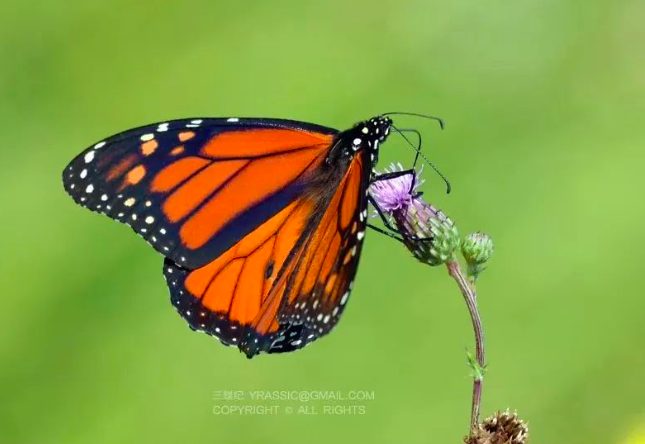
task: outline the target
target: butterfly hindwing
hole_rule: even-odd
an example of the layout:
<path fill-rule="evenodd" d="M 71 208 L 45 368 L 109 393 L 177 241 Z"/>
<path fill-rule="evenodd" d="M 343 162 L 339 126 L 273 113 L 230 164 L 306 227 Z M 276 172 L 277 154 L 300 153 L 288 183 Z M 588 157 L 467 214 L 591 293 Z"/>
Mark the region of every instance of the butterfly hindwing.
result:
<path fill-rule="evenodd" d="M 176 263 L 191 268 L 202 266 L 223 253 L 244 236 L 292 202 L 303 192 L 324 161 L 336 130 L 305 123 L 274 119 L 186 119 L 148 125 L 113 136 L 88 148 L 73 160 L 63 172 L 65 190 L 81 205 L 129 225 L 158 251 Z"/>
<path fill-rule="evenodd" d="M 314 209 L 309 201 L 302 199 L 292 203 L 239 241 L 223 254 L 205 266 L 192 270 L 179 266 L 167 258 L 164 265 L 164 274 L 170 290 L 172 303 L 193 329 L 204 331 L 219 338 L 227 345 L 242 345 L 251 333 L 250 329 L 253 324 L 265 335 L 277 331 L 273 319 L 285 292 L 289 271 L 293 268 L 303 244 L 303 237 L 309 223 L 312 219 Z M 258 321 L 264 317 L 265 321 Z"/>
<path fill-rule="evenodd" d="M 321 186 L 334 192 L 326 193 L 322 187 L 317 194 L 307 196 L 291 204 L 248 235 L 221 256 L 205 266 L 192 270 L 180 266 L 167 259 L 164 265 L 164 274 L 170 289 L 172 303 L 192 328 L 216 336 L 225 344 L 238 346 L 250 357 L 261 352 L 275 353 L 295 350 L 328 333 L 338 321 L 348 298 L 356 271 L 366 223 L 366 197 L 364 191 L 369 174 L 362 156 L 358 156 L 346 167 L 348 172 L 340 171 Z"/>

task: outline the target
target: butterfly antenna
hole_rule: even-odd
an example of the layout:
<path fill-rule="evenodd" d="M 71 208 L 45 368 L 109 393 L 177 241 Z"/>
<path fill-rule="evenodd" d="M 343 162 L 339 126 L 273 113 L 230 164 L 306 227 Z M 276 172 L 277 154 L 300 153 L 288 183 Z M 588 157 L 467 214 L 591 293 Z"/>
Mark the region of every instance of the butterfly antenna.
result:
<path fill-rule="evenodd" d="M 391 128 L 403 137 L 406 142 L 414 149 L 418 156 L 420 156 L 439 176 L 446 184 L 446 191 L 448 195 L 451 191 L 451 185 L 449 181 L 438 169 L 432 162 L 428 160 L 418 147 L 413 144 L 405 134 L 394 125 L 392 123 Z"/>
<path fill-rule="evenodd" d="M 439 125 L 442 130 L 446 127 L 445 126 L 444 121 L 440 118 L 435 116 L 427 115 L 418 113 L 404 112 L 388 112 L 381 115 L 386 116 L 397 115 L 412 116 L 424 118 L 438 122 Z"/>

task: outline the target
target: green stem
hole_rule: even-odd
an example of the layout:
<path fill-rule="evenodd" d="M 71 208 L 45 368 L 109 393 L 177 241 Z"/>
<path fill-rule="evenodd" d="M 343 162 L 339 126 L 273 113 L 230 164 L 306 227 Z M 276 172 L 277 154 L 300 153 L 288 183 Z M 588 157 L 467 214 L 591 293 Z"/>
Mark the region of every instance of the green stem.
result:
<path fill-rule="evenodd" d="M 471 319 L 475 335 L 476 354 L 475 357 L 478 365 L 481 369 L 485 369 L 485 358 L 484 335 L 482 324 L 477 305 L 477 298 L 474 283 L 470 283 L 468 278 L 464 274 L 458 261 L 454 259 L 446 263 L 447 268 L 450 275 L 457 283 L 466 303 Z M 473 382 L 473 390 L 471 410 L 471 425 L 470 429 L 471 433 L 478 427 L 479 421 L 482 391 L 483 377 L 476 373 Z"/>

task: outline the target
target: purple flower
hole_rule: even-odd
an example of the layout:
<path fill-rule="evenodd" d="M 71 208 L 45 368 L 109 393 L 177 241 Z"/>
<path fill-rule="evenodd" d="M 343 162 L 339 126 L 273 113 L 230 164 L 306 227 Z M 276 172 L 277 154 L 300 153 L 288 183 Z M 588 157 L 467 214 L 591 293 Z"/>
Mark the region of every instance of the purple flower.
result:
<path fill-rule="evenodd" d="M 391 179 L 378 181 L 374 182 L 370 187 L 370 192 L 379 204 L 379 208 L 385 212 L 390 213 L 406 208 L 413 204 L 414 196 L 416 189 L 424 182 L 418 179 L 422 171 L 422 167 L 416 175 L 412 174 L 405 174 Z M 404 170 L 400 162 L 398 165 L 392 164 L 388 170 L 387 166 L 384 170 L 384 174 L 396 173 Z"/>
<path fill-rule="evenodd" d="M 422 168 L 418 172 L 402 174 L 391 179 L 379 180 L 372 183 L 369 190 L 377 205 L 390 224 L 395 226 L 398 233 L 402 238 L 406 246 L 413 254 L 419 260 L 430 265 L 438 265 L 448 261 L 454 257 L 454 251 L 459 247 L 459 236 L 456 228 L 451 220 L 441 211 L 424 201 L 416 190 L 423 182 L 419 178 Z M 385 169 L 385 175 L 403 171 L 403 166 L 392 164 L 389 169 Z"/>

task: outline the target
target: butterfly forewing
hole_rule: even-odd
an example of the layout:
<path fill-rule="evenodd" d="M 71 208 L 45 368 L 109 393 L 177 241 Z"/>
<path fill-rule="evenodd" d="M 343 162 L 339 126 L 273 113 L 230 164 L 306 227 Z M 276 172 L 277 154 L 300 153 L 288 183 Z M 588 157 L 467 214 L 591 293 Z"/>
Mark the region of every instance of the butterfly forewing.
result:
<path fill-rule="evenodd" d="M 304 123 L 270 119 L 188 119 L 148 125 L 111 137 L 92 146 L 75 158 L 63 172 L 64 187 L 77 203 L 94 211 L 100 212 L 129 225 L 158 251 L 178 264 L 191 268 L 202 266 L 220 255 L 241 238 L 292 202 L 301 194 L 324 160 L 335 130 Z"/>

